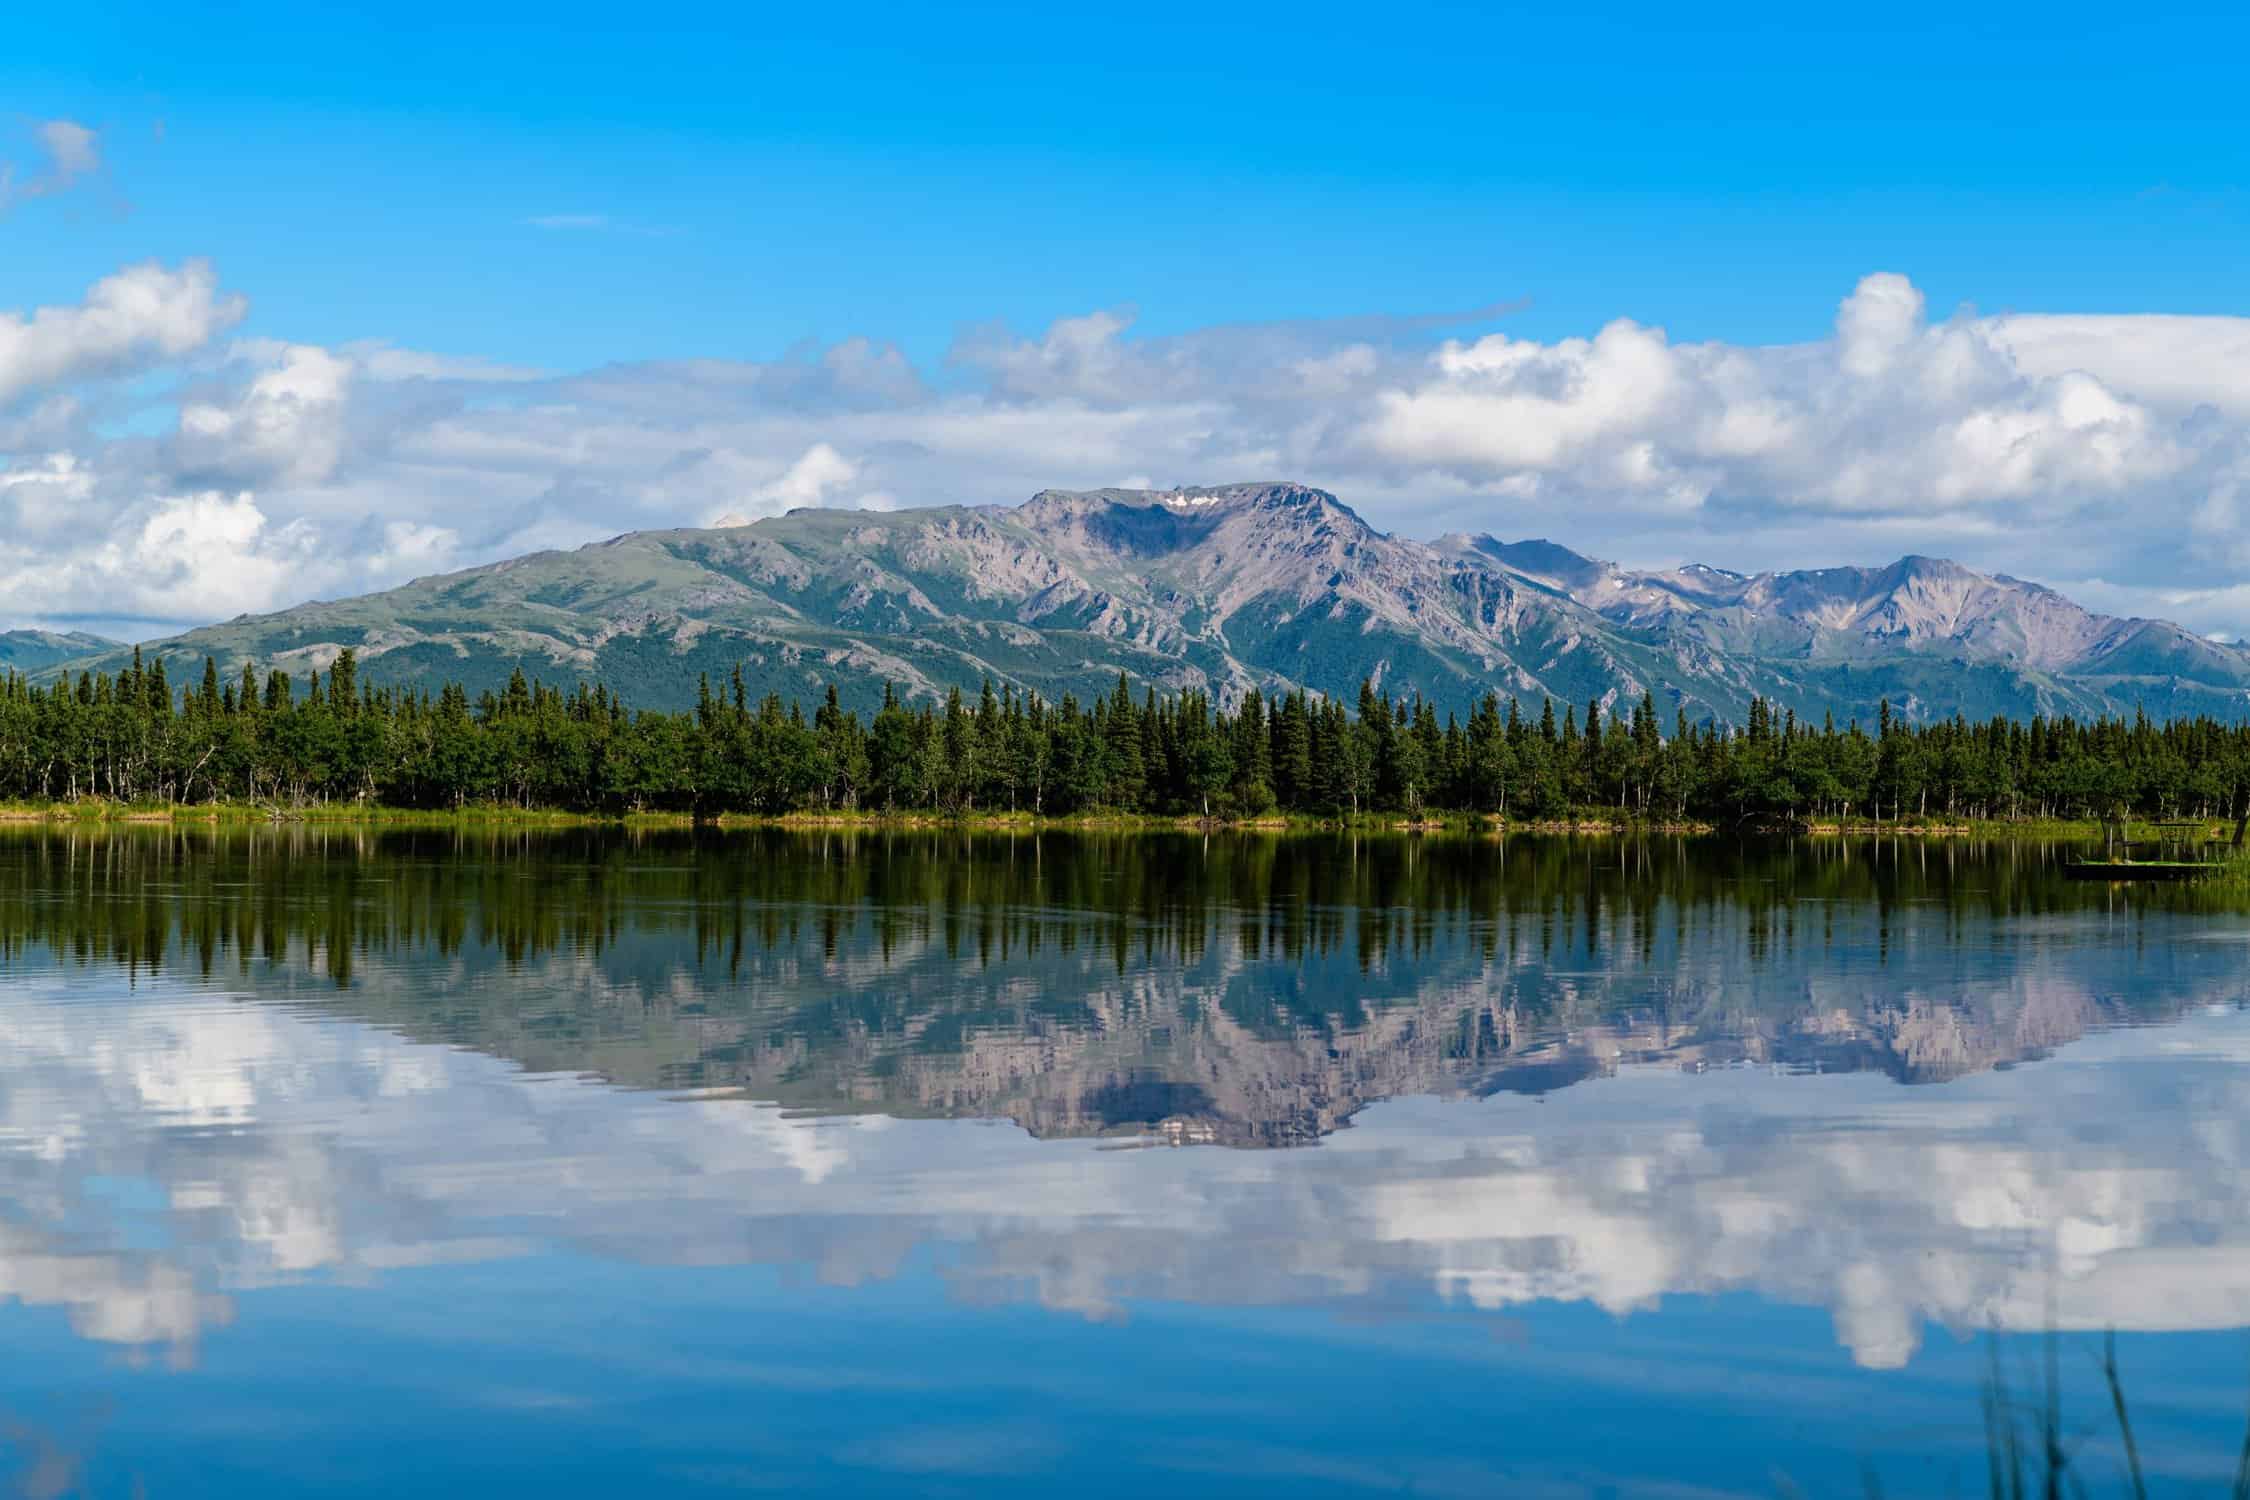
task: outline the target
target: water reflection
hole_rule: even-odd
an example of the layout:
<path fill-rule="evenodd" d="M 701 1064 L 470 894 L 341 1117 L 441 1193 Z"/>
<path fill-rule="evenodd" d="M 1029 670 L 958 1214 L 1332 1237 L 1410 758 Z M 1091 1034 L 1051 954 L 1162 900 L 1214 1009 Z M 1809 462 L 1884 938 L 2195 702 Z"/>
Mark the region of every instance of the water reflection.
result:
<path fill-rule="evenodd" d="M 1559 1301 L 1645 1311 L 1671 1295 L 1739 1292 L 1828 1310 L 1839 1341 L 1871 1368 L 1907 1362 L 1928 1327 L 2036 1326 L 2201 1329 L 2250 1323 L 2250 1055 L 2238 924 L 2176 893 L 2133 907 L 2060 880 L 2040 849 L 1262 841 L 437 839 L 297 834 L 21 835 L 1 840 L 0 1295 L 66 1312 L 82 1338 L 182 1364 L 255 1288 L 569 1249 L 630 1264 L 777 1264 L 841 1285 L 883 1280 L 934 1246 L 955 1296 L 1112 1319 L 1136 1301 L 1389 1307 L 1422 1296 L 1467 1317 Z M 1159 1141 L 1321 1145 L 1317 1151 L 1116 1150 Z"/>
<path fill-rule="evenodd" d="M 104 966 L 234 985 L 512 1059 L 533 1071 L 587 1073 L 634 1088 L 729 1089 L 796 1109 L 1009 1117 L 1039 1136 L 1150 1133 L 1240 1146 L 1317 1140 L 1371 1101 L 1404 1094 L 1543 1093 L 1641 1061 L 1705 1068 L 1751 1062 L 1935 1081 L 2037 1056 L 2100 1025 L 2169 1017 L 2233 973 L 2223 955 L 2174 950 L 2160 936 L 2221 895 L 2175 887 L 2124 898 L 2059 879 L 2057 851 L 2028 845 L 1267 839 L 379 835 L 302 831 L 31 835 L 1 842 L 0 963 Z"/>

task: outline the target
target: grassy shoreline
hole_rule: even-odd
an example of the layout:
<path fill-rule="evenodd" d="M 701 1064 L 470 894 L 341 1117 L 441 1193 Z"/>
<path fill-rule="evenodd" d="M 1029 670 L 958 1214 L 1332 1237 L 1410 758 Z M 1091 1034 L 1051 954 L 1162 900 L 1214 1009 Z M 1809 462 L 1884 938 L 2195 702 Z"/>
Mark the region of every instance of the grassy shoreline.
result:
<path fill-rule="evenodd" d="M 1566 818 L 1516 819 L 1485 813 L 1430 812 L 1417 819 L 1396 812 L 1335 816 L 1277 815 L 1242 819 L 1099 812 L 1050 817 L 1025 811 L 946 813 L 855 810 L 768 815 L 731 813 L 703 819 L 677 812 L 595 813 L 476 804 L 456 809 L 411 809 L 349 802 L 286 807 L 238 804 L 134 804 L 88 799 L 74 802 L 0 804 L 0 824 L 160 825 L 575 828 L 579 827 L 777 829 L 868 831 L 931 830 L 989 832 L 1340 832 L 1486 836 L 1502 832 L 1599 836 L 1643 834 L 1710 835 L 1734 832 L 1822 837 L 1887 837 L 2061 840 L 2102 838 L 2098 822 L 2049 819 L 1992 820 L 1801 821 L 1785 826 L 1726 826 L 1705 821 L 1629 817 L 1593 808 Z M 2221 838 L 2229 831 L 2222 820 L 2212 820 L 2211 831 Z"/>

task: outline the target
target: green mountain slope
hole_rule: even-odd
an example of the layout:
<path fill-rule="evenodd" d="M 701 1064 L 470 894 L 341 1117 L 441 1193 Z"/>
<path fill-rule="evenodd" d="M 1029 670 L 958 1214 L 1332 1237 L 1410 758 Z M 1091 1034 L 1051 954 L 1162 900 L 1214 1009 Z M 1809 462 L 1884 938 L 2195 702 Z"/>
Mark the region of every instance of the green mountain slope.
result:
<path fill-rule="evenodd" d="M 98 653 L 120 649 L 120 643 L 86 632 L 54 632 L 30 629 L 0 631 L 0 671 L 13 670 L 29 674 L 42 672 L 64 662 Z"/>
<path fill-rule="evenodd" d="M 1454 537 L 1430 544 L 1378 533 L 1332 495 L 1295 484 L 1270 483 L 1167 491 L 1044 492 L 1022 505 L 871 512 L 804 510 L 739 528 L 634 533 L 574 551 L 540 553 L 367 596 L 230 621 L 146 646 L 178 678 L 212 655 L 229 675 L 247 661 L 304 676 L 352 646 L 371 681 L 499 687 L 516 668 L 549 681 L 601 680 L 641 705 L 679 707 L 740 664 L 751 690 L 808 698 L 834 680 L 854 706 L 872 707 L 888 682 L 918 699 L 993 679 L 1056 697 L 1105 691 L 1120 673 L 1163 690 L 1206 688 L 1224 699 L 1301 687 L 1351 697 L 1363 677 L 1455 707 L 1489 690 L 1530 700 L 1656 696 L 1665 713 L 1739 722 L 1756 693 L 1810 716 L 1871 717 L 1884 696 L 1909 715 L 2149 710 L 2250 716 L 2250 655 L 2159 623 L 2092 616 L 2048 589 L 1913 557 L 1891 567 L 1748 576 L 1707 569 L 1630 573 L 1552 545 Z M 113 649 L 70 666 L 115 666 Z"/>

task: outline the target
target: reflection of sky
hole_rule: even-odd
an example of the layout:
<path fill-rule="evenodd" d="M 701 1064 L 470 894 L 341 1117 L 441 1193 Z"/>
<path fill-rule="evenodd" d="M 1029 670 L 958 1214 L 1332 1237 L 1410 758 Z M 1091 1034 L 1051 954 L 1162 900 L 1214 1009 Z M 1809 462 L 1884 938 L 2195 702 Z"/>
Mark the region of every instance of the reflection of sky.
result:
<path fill-rule="evenodd" d="M 1316 1151 L 1182 1152 L 1030 1138 L 1012 1126 L 863 1116 L 806 1120 L 730 1098 L 620 1091 L 581 1080 L 530 1076 L 480 1053 L 410 1043 L 379 1029 L 147 981 L 131 994 L 99 977 L 16 981 L 0 1021 L 6 1216 L 0 1284 L 23 1303 L 63 1306 L 86 1339 L 186 1351 L 243 1291 L 307 1277 L 357 1281 L 397 1268 L 569 1250 L 632 1263 L 769 1263 L 839 1285 L 879 1280 L 935 1247 L 954 1294 L 978 1303 L 1024 1300 L 1100 1319 L 1138 1298 L 1225 1304 L 1385 1300 L 1416 1292 L 1486 1311 L 1561 1300 L 1632 1314 L 1680 1294 L 1746 1293 L 1827 1310 L 1840 1342 L 1870 1367 L 1906 1363 L 1932 1321 L 1957 1331 L 2038 1325 L 2051 1296 L 2063 1325 L 2176 1331 L 2250 1324 L 2250 1019 L 2230 1010 L 2089 1036 L 2046 1061 L 1910 1090 L 1872 1073 L 1821 1077 L 1744 1067 L 1701 1073 L 1634 1067 L 1544 1097 L 1381 1102 Z"/>
<path fill-rule="evenodd" d="M 2015 1039 L 2042 1060 L 1909 1088 L 1882 1074 L 1633 1064 L 1543 1096 L 1381 1099 L 1308 1151 L 1181 1151 L 1033 1136 L 1007 1122 L 792 1115 L 726 1095 L 625 1090 L 399 1034 L 334 1012 L 91 968 L 16 967 L 0 1012 L 0 1280 L 29 1369 L 96 1369 L 52 1388 L 110 1389 L 98 1362 L 132 1364 L 134 1474 L 164 1476 L 167 1453 L 202 1455 L 169 1489 L 285 1492 L 400 1476 L 378 1427 L 413 1423 L 451 1484 L 497 1461 L 478 1446 L 507 1431 L 506 1488 L 628 1493 L 659 1472 L 680 1489 L 1041 1493 L 1061 1471 L 1084 1493 L 1238 1493 L 1285 1476 L 1307 1492 L 1592 1493 L 1659 1474 L 1718 1494 L 1774 1465 L 1808 1473 L 1841 1453 L 1950 1454 L 1976 1487 L 1976 1331 L 2117 1326 L 2157 1384 L 2145 1423 L 2173 1468 L 2225 1474 L 2238 1429 L 2240 1347 L 2196 1335 L 2250 1324 L 2250 1017 L 2217 1003 L 2165 1026 L 2076 1033 L 2130 956 L 2089 954 L 2087 963 L 2027 965 L 1972 1010 L 2061 1028 Z M 2172 960 L 2173 1004 L 2234 995 L 2224 966 Z M 1147 1434 L 1129 1462 L 1087 1445 L 1122 1421 Z M 0 1400 L 38 1416 L 46 1383 L 0 1380 Z M 1600 1426 L 1624 1411 L 1634 1426 L 1624 1454 Z"/>

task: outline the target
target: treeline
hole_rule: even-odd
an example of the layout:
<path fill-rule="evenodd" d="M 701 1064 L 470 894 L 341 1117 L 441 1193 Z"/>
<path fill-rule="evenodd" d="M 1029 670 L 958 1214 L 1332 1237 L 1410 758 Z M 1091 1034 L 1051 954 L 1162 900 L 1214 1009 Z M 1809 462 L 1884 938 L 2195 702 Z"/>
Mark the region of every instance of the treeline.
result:
<path fill-rule="evenodd" d="M 488 803 L 594 812 L 779 813 L 803 810 L 1118 812 L 1219 816 L 1456 810 L 1540 820 L 1599 810 L 1663 819 L 1737 820 L 1771 816 L 1862 819 L 2237 815 L 2250 797 L 2250 729 L 2203 718 L 1904 723 L 1884 707 L 1875 725 L 1808 725 L 1755 700 L 1744 728 L 1661 723 L 1654 702 L 1524 705 L 1489 694 L 1460 714 L 1362 687 L 1356 709 L 1298 692 L 1221 709 L 1203 692 L 1135 695 L 1126 681 L 1089 703 L 993 690 L 910 707 L 891 693 L 869 720 L 840 706 L 833 686 L 811 715 L 775 696 L 748 702 L 739 671 L 716 691 L 707 679 L 692 713 L 635 711 L 601 686 L 561 691 L 523 678 L 472 702 L 457 684 L 434 694 L 361 683 L 352 651 L 300 686 L 278 669 L 225 682 L 209 660 L 199 682 L 177 690 L 160 662 L 38 687 L 13 674 L 0 684 L 0 800 L 308 805 L 346 801 L 429 809 Z"/>

